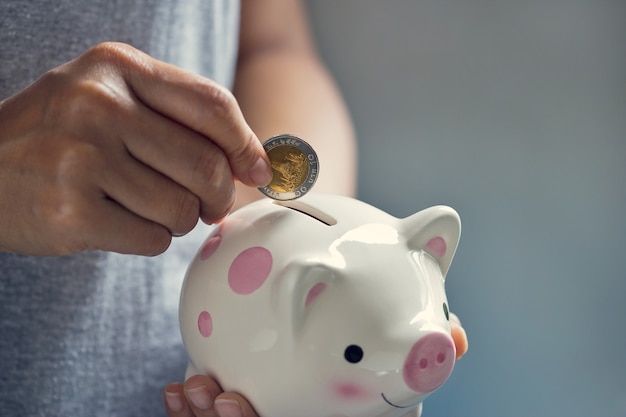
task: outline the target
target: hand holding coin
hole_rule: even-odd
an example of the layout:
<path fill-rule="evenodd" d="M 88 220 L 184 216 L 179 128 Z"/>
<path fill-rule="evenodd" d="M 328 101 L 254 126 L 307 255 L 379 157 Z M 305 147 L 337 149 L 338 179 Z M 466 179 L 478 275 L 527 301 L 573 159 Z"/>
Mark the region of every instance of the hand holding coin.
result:
<path fill-rule="evenodd" d="M 303 140 L 293 135 L 284 134 L 269 138 L 263 145 L 271 163 L 273 174 L 273 179 L 267 186 L 258 188 L 262 193 L 275 200 L 291 200 L 301 197 L 310 191 L 317 179 L 319 168 L 319 163 L 317 155 L 310 145 Z"/>

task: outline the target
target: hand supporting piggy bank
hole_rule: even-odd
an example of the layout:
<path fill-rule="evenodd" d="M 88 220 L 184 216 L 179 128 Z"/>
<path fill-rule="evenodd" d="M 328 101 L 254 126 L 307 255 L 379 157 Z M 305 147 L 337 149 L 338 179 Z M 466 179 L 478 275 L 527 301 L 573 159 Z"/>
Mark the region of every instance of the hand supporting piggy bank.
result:
<path fill-rule="evenodd" d="M 422 400 L 447 380 L 455 361 L 455 349 L 450 333 L 449 315 L 444 281 L 460 237 L 460 220 L 455 210 L 444 206 L 431 207 L 406 218 L 398 219 L 361 201 L 336 195 L 309 194 L 299 200 L 287 201 L 264 200 L 253 203 L 228 216 L 209 236 L 190 265 L 183 286 L 180 304 L 180 320 L 182 336 L 189 358 L 187 377 L 199 373 L 214 377 L 225 390 L 239 392 L 249 400 L 259 415 L 266 417 L 396 417 L 409 413 L 420 414 Z"/>

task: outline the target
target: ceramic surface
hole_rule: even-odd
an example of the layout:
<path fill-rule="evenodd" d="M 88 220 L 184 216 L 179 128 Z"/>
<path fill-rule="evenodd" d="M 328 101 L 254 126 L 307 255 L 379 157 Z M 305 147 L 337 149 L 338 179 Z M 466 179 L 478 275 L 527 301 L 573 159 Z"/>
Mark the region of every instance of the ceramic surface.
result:
<path fill-rule="evenodd" d="M 298 200 L 283 202 L 264 200 L 249 205 L 228 216 L 208 237 L 189 267 L 181 293 L 180 316 L 182 336 L 190 359 L 187 376 L 200 372 L 215 377 L 224 389 L 243 393 L 263 417 L 389 417 L 419 414 L 422 400 L 446 381 L 454 366 L 455 350 L 451 337 L 444 281 L 459 240 L 460 222 L 456 211 L 446 206 L 431 207 L 406 218 L 398 219 L 361 201 L 345 197 L 312 193 Z"/>

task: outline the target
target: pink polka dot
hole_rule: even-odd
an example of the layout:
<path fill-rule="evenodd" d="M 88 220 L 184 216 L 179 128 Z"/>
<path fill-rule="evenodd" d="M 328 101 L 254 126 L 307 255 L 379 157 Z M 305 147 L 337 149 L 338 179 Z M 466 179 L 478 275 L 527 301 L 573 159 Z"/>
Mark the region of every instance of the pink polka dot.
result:
<path fill-rule="evenodd" d="M 213 324 L 211 315 L 207 311 L 203 311 L 199 314 L 198 321 L 198 328 L 200 333 L 203 337 L 208 338 L 212 334 L 213 328 Z"/>
<path fill-rule="evenodd" d="M 268 250 L 262 247 L 252 247 L 241 252 L 235 259 L 231 265 L 229 270 L 228 277 L 229 284 L 231 288 L 235 293 L 243 295 L 252 293 L 258 289 L 265 281 L 269 275 L 272 267 L 272 255 Z"/>
<path fill-rule="evenodd" d="M 438 258 L 444 256 L 447 250 L 447 246 L 445 240 L 440 237 L 434 237 L 428 241 L 426 247 L 428 252 L 432 255 Z"/>
<path fill-rule="evenodd" d="M 200 253 L 200 259 L 203 261 L 207 260 L 217 249 L 221 242 L 222 237 L 219 234 L 214 236 L 207 240 L 205 244 Z"/>

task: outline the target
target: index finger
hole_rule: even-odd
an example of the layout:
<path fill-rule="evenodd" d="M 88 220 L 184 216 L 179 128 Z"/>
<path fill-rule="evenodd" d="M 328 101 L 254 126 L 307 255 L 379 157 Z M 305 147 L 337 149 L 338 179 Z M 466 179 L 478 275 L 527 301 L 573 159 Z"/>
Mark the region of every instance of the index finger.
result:
<path fill-rule="evenodd" d="M 125 78 L 132 90 L 142 102 L 154 110 L 207 137 L 220 147 L 228 159 L 231 169 L 237 178 L 246 185 L 255 186 L 265 186 L 272 180 L 271 166 L 262 145 L 247 123 L 235 98 L 228 89 L 209 79 L 155 59 L 139 51 L 127 51 L 128 45 L 118 45 L 127 54 L 132 53 L 130 62 L 134 70 L 127 73 Z"/>

